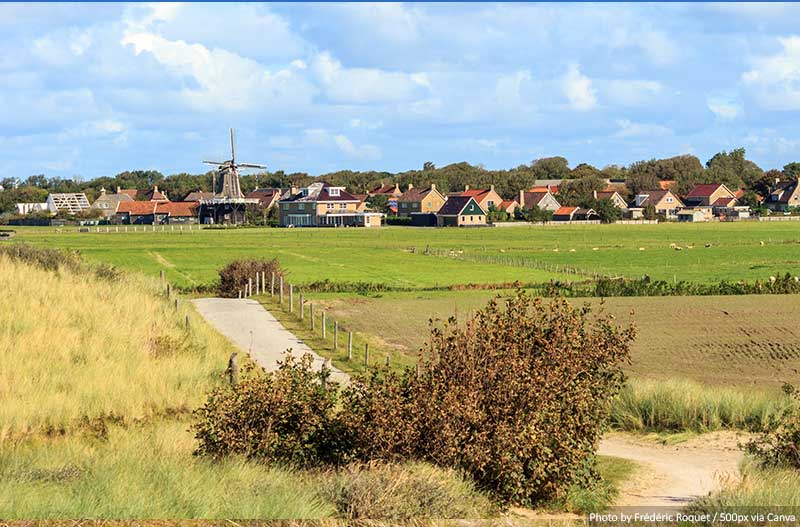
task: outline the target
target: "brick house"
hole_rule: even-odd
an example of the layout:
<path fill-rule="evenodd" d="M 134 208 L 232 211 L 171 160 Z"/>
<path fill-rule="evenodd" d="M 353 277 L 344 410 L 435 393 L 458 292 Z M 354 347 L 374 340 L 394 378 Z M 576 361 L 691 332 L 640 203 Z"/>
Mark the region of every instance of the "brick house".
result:
<path fill-rule="evenodd" d="M 554 211 L 558 210 L 561 206 L 551 191 L 546 188 L 548 187 L 533 187 L 535 188 L 528 191 L 520 191 L 519 200 L 519 205 L 523 210 L 530 209 L 536 206 L 543 210 L 547 210 Z"/>
<path fill-rule="evenodd" d="M 429 188 L 414 188 L 413 185 L 409 185 L 409 189 L 401 195 L 397 202 L 398 210 L 398 216 L 409 216 L 414 213 L 424 213 L 428 214 L 438 212 L 445 203 L 446 199 L 437 189 L 435 184 L 431 184 Z"/>
<path fill-rule="evenodd" d="M 472 196 L 450 196 L 437 213 L 437 218 L 438 226 L 469 226 L 486 225 L 486 212 Z"/>
<path fill-rule="evenodd" d="M 494 184 L 487 189 L 471 189 L 469 185 L 466 185 L 464 192 L 452 193 L 448 196 L 453 197 L 472 197 L 476 202 L 484 211 L 488 211 L 493 207 L 499 208 L 501 203 L 503 202 L 503 199 L 495 190 Z"/>
<path fill-rule="evenodd" d="M 362 201 L 356 196 L 346 191 L 344 187 L 333 186 L 326 182 L 317 182 L 303 188 L 293 188 L 286 192 L 279 200 L 279 225 L 286 227 L 317 226 L 347 226 L 380 227 L 383 213 L 359 212 L 358 208 Z"/>

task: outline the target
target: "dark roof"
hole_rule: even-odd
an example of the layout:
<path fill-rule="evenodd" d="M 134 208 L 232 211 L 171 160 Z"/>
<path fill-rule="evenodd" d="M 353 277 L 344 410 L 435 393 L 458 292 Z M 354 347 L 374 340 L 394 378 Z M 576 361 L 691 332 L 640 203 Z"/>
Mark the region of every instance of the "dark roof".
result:
<path fill-rule="evenodd" d="M 799 182 L 796 180 L 792 182 L 783 182 L 779 183 L 777 188 L 770 194 L 770 202 L 774 202 L 786 204 L 790 201 L 791 197 L 795 192 Z"/>
<path fill-rule="evenodd" d="M 214 192 L 199 191 L 195 191 L 188 194 L 183 200 L 187 202 L 204 200 L 205 199 L 214 199 Z"/>
<path fill-rule="evenodd" d="M 271 204 L 277 195 L 279 197 L 281 193 L 281 189 L 271 188 L 259 188 L 247 193 L 245 197 L 251 199 L 259 199 L 261 205 L 267 205 Z"/>
<path fill-rule="evenodd" d="M 431 187 L 425 188 L 416 188 L 416 187 L 408 190 L 401 195 L 398 199 L 399 202 L 413 202 L 420 201 L 426 197 L 433 189 Z"/>
<path fill-rule="evenodd" d="M 446 215 L 455 216 L 459 215 L 469 202 L 474 199 L 470 196 L 464 196 L 457 195 L 453 196 L 449 196 L 442 207 L 438 211 L 437 215 Z"/>
<path fill-rule="evenodd" d="M 600 200 L 607 199 L 611 199 L 613 198 L 615 194 L 621 197 L 617 191 L 615 190 L 611 190 L 609 191 L 598 191 L 597 193 L 597 197 L 596 199 Z"/>
<path fill-rule="evenodd" d="M 694 187 L 686 196 L 688 198 L 705 198 L 709 197 L 716 191 L 721 187 L 725 186 L 721 184 L 699 184 Z"/>
<path fill-rule="evenodd" d="M 633 205 L 637 207 L 644 207 L 650 204 L 656 205 L 668 194 L 672 194 L 675 199 L 678 206 L 682 206 L 683 204 L 677 196 L 669 190 L 650 190 L 646 191 L 640 191 L 636 196 L 646 195 L 649 196 L 637 205 L 634 200 Z"/>
<path fill-rule="evenodd" d="M 719 198 L 712 203 L 712 206 L 717 207 L 725 207 L 730 206 L 737 201 L 736 200 L 736 199 L 732 197 L 721 197 L 723 198 Z"/>
<path fill-rule="evenodd" d="M 370 194 L 394 194 L 400 191 L 397 184 L 389 184 L 383 185 L 383 184 L 376 187 L 370 191 Z"/>
<path fill-rule="evenodd" d="M 335 187 L 326 182 L 318 182 L 312 184 L 298 192 L 292 195 L 290 190 L 280 200 L 284 202 L 336 202 L 346 201 L 359 202 L 359 198 L 348 192 L 342 187 Z M 331 195 L 331 189 L 339 189 L 339 195 Z"/>
<path fill-rule="evenodd" d="M 534 206 L 534 205 L 538 206 L 541 201 L 547 197 L 551 193 L 548 191 L 527 191 L 523 193 L 523 199 L 526 208 L 530 208 Z"/>

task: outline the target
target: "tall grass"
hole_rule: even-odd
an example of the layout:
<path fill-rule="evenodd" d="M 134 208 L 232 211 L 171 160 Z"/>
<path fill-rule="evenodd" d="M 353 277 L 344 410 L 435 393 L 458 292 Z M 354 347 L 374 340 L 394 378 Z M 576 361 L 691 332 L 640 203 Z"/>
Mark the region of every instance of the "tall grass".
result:
<path fill-rule="evenodd" d="M 774 513 L 792 513 L 796 515 L 797 511 L 800 506 L 800 471 L 787 468 L 761 468 L 752 460 L 745 463 L 742 468 L 742 477 L 737 481 L 726 482 L 721 490 L 707 497 L 703 497 L 691 505 L 692 510 L 708 512 L 721 511 L 727 512 L 749 510 L 756 508 L 767 508 L 759 512 L 765 513 L 772 508 Z"/>
<path fill-rule="evenodd" d="M 133 422 L 165 414 L 187 413 L 196 406 L 224 368 L 229 344 L 203 324 L 190 306 L 182 305 L 178 309 L 159 292 L 157 281 L 134 275 L 123 275 L 114 281 L 100 280 L 93 274 L 62 268 L 56 271 L 41 269 L 0 255 L 0 287 L 3 297 L 0 307 L 0 443 L 35 433 L 63 433 L 73 427 L 100 419 Z M 190 329 L 185 328 L 185 316 L 190 318 Z"/>
<path fill-rule="evenodd" d="M 318 482 L 303 473 L 232 459 L 217 463 L 191 456 L 194 443 L 185 423 L 160 420 L 143 427 L 110 426 L 107 439 L 74 436 L 46 439 L 41 438 L 0 448 L 0 517 L 10 519 L 83 518 L 158 519 L 195 518 L 293 518 L 311 519 L 331 516 L 336 510 L 320 496 Z"/>
<path fill-rule="evenodd" d="M 678 380 L 657 381 L 632 379 L 613 402 L 611 424 L 615 429 L 640 432 L 648 431 L 663 432 L 693 431 L 700 432 L 727 429 L 760 430 L 771 423 L 792 401 L 789 397 L 775 392 L 704 386 L 693 382 Z"/>

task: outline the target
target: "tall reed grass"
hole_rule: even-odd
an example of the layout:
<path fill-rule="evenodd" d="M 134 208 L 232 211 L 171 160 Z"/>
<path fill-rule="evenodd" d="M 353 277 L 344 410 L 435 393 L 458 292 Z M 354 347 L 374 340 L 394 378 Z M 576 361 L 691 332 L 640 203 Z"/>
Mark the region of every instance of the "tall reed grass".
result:
<path fill-rule="evenodd" d="M 702 432 L 725 429 L 760 430 L 774 421 L 791 402 L 791 398 L 776 392 L 705 386 L 692 382 L 679 380 L 659 381 L 631 379 L 613 403 L 611 426 L 619 430 L 642 432 L 648 431 L 661 432 L 689 431 Z"/>
<path fill-rule="evenodd" d="M 0 255 L 0 291 L 4 297 L 0 305 L 0 443 L 37 433 L 59 434 L 99 419 L 130 423 L 160 415 L 187 413 L 200 402 L 211 385 L 220 381 L 231 345 L 204 324 L 188 303 L 176 306 L 161 294 L 158 282 L 138 275 L 121 275 L 115 280 L 101 280 L 93 273 L 70 269 L 47 270 Z M 188 315 L 189 329 L 184 322 Z"/>
<path fill-rule="evenodd" d="M 796 516 L 800 506 L 800 471 L 789 468 L 763 468 L 751 459 L 743 464 L 741 479 L 723 482 L 723 488 L 719 491 L 696 501 L 690 507 L 691 511 L 714 512 L 757 511 L 763 513 L 772 512 L 776 514 L 792 513 Z M 796 521 L 778 523 L 796 525 Z"/>

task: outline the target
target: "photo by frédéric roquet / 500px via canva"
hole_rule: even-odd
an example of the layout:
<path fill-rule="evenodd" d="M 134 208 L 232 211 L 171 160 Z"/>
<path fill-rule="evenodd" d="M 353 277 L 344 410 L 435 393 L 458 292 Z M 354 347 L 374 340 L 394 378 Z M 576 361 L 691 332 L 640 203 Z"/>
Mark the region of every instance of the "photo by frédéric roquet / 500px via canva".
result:
<path fill-rule="evenodd" d="M 76 3 L 0 2 L 0 431 L 0 526 L 370 525 L 797 525 L 800 509 L 800 3 L 370 3 Z"/>

